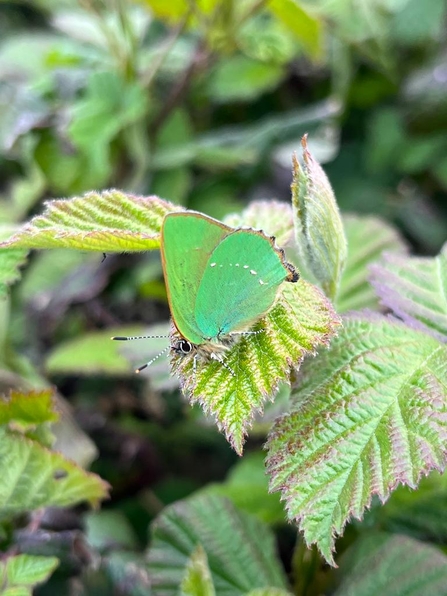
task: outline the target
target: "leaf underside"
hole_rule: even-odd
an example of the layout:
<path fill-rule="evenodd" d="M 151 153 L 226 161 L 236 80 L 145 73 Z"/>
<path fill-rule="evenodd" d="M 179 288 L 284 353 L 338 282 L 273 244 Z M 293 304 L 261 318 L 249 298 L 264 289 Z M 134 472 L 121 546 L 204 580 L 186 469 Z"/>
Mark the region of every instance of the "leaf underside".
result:
<path fill-rule="evenodd" d="M 57 248 L 70 248 L 84 250 L 115 252 L 148 250 L 158 248 L 160 243 L 159 237 L 163 218 L 167 213 L 179 209 L 173 204 L 153 196 L 143 197 L 126 194 L 117 190 L 109 190 L 101 193 L 91 192 L 83 196 L 67 200 L 48 201 L 45 213 L 35 217 L 8 240 L 2 243 L 0 247 L 29 248 L 34 249 Z"/>
<path fill-rule="evenodd" d="M 24 265 L 27 259 L 27 250 L 19 248 L 10 248 L 12 249 L 7 249 L 0 252 L 0 298 L 6 294 L 7 288 L 20 278 L 20 267 Z"/>
<path fill-rule="evenodd" d="M 384 317 L 372 315 L 347 319 L 338 337 L 314 360 L 308 360 L 302 370 L 302 377 L 294 395 L 294 410 L 276 421 L 269 437 L 267 467 L 271 480 L 269 489 L 281 491 L 290 518 L 296 519 L 308 544 L 316 543 L 327 560 L 333 564 L 334 537 L 341 532 L 350 517 L 361 518 L 375 493 L 383 502 L 399 483 L 415 488 L 421 476 L 433 469 L 443 470 L 446 464 L 447 412 L 447 348 L 433 338 Z"/>
<path fill-rule="evenodd" d="M 314 354 L 318 346 L 327 344 L 339 324 L 339 320 L 331 305 L 318 288 L 301 279 L 297 284 L 285 283 L 274 306 L 250 331 L 262 331 L 254 335 L 245 335 L 224 354 L 225 367 L 218 361 L 197 361 L 195 370 L 192 356 L 180 356 L 174 353 L 172 357 L 173 369 L 180 377 L 182 389 L 189 397 L 191 403 L 199 403 L 207 414 L 212 415 L 237 453 L 241 455 L 245 436 L 255 415 L 262 412 L 265 402 L 274 398 L 280 381 L 289 379 L 291 371 L 297 369 L 305 355 Z M 172 339 L 173 345 L 178 337 L 174 329 Z"/>
<path fill-rule="evenodd" d="M 447 341 L 447 244 L 436 258 L 408 257 L 392 254 L 385 254 L 382 263 L 371 268 L 372 274 L 372 283 L 383 305 L 390 309 L 398 316 L 408 324 L 431 334 L 442 341 Z"/>

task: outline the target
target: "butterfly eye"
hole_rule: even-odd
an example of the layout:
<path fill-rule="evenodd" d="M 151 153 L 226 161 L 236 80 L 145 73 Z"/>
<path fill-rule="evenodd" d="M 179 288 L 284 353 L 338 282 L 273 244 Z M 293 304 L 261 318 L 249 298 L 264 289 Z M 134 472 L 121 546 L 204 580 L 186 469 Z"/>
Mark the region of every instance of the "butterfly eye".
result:
<path fill-rule="evenodd" d="M 193 347 L 191 343 L 188 341 L 183 339 L 176 342 L 174 349 L 177 353 L 184 354 L 188 354 L 192 351 Z"/>

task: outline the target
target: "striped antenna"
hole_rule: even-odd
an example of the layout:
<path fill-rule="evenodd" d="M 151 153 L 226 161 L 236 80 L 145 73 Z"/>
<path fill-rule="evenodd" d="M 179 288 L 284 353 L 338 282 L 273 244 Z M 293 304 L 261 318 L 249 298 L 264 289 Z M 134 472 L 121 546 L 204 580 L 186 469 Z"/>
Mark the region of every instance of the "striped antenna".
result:
<path fill-rule="evenodd" d="M 170 337 L 169 335 L 149 335 L 145 336 L 117 336 L 111 337 L 112 340 L 119 341 L 126 341 L 144 339 L 166 339 Z M 166 353 L 171 349 L 171 345 L 169 345 L 153 358 L 149 361 L 135 370 L 136 373 L 140 373 L 143 370 L 148 367 L 161 356 Z"/>
<path fill-rule="evenodd" d="M 168 346 L 157 355 L 145 364 L 139 367 L 135 370 L 136 373 L 140 373 L 143 370 L 149 366 L 161 356 L 167 352 L 172 348 L 169 344 Z"/>

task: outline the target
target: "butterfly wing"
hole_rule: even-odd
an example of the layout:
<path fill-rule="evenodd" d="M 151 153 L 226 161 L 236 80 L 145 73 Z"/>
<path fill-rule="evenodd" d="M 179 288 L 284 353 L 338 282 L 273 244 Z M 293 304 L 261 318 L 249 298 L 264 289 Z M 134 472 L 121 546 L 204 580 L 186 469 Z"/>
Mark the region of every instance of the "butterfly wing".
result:
<path fill-rule="evenodd" d="M 292 275 L 285 261 L 282 252 L 275 247 L 272 240 L 259 231 L 244 229 L 239 229 L 225 237 L 216 247 L 208 259 L 197 294 L 194 312 L 197 326 L 205 337 L 214 338 L 234 331 L 247 329 L 267 311 L 274 302 L 279 285 Z"/>
<path fill-rule="evenodd" d="M 197 323 L 194 311 L 197 300 L 197 292 L 209 259 L 210 255 L 225 236 L 234 230 L 213 219 L 198 213 L 189 211 L 170 213 L 163 220 L 161 240 L 161 251 L 163 270 L 171 314 L 174 322 L 181 335 L 192 343 L 197 344 L 203 343 L 204 339 L 203 333 Z"/>

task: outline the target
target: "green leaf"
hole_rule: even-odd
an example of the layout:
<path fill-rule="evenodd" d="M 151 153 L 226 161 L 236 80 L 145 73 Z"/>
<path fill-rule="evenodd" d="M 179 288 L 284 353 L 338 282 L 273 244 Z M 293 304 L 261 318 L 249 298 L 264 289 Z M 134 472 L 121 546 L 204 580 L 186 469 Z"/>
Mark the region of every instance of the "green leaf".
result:
<path fill-rule="evenodd" d="M 202 545 L 206 553 L 216 593 L 220 596 L 236 596 L 244 594 L 251 589 L 272 586 L 280 588 L 286 587 L 284 574 L 276 555 L 274 535 L 265 525 L 255 518 L 238 510 L 228 501 L 216 496 L 198 495 L 177 503 L 166 508 L 152 525 L 152 541 L 149 551 L 149 566 L 154 592 L 160 596 L 176 596 L 184 574 L 184 568 L 198 544 Z"/>
<path fill-rule="evenodd" d="M 67 200 L 48 201 L 45 214 L 35 217 L 8 240 L 0 244 L 0 247 L 39 248 L 72 248 L 84 250 L 115 252 L 147 250 L 159 248 L 159 237 L 162 221 L 166 213 L 175 210 L 175 206 L 156 197 L 139 197 L 113 190 L 100 193 L 90 192 L 83 196 Z"/>
<path fill-rule="evenodd" d="M 181 592 L 182 596 L 215 596 L 215 591 L 207 558 L 206 553 L 202 546 L 199 544 L 193 552 L 188 561 L 184 578 L 181 583 Z"/>
<path fill-rule="evenodd" d="M 138 542 L 130 523 L 121 511 L 115 510 L 98 511 L 88 512 L 85 517 L 85 530 L 88 542 L 96 551 L 103 553 L 113 549 L 115 550 L 122 549 L 134 550 L 138 548 Z"/>
<path fill-rule="evenodd" d="M 315 543 L 328 561 L 333 564 L 332 552 L 336 534 L 340 534 L 351 515 L 359 519 L 375 494 L 383 501 L 398 484 L 416 487 L 421 477 L 434 469 L 442 470 L 446 463 L 445 442 L 447 438 L 446 420 L 447 406 L 447 348 L 432 337 L 380 316 L 349 318 L 329 348 L 320 353 L 317 359 L 308 361 L 295 394 L 294 410 L 276 421 L 269 438 L 267 468 L 271 478 L 270 489 L 281 491 L 290 518 L 296 519 L 308 544 Z"/>
<path fill-rule="evenodd" d="M 369 266 L 378 261 L 384 251 L 399 253 L 406 253 L 406 244 L 396 229 L 384 221 L 374 216 L 344 215 L 343 222 L 347 238 L 348 250 L 346 264 L 341 277 L 339 291 L 336 298 L 335 305 L 338 312 L 345 312 L 349 310 L 359 310 L 363 308 L 370 308 L 378 310 L 378 302 L 377 297 L 368 280 L 369 276 Z"/>
<path fill-rule="evenodd" d="M 356 542 L 343 557 L 340 571 L 343 581 L 333 596 L 374 596 L 378 594 L 385 596 L 415 596 L 444 594 L 447 581 L 447 558 L 444 554 L 434 547 L 403 536 L 380 533 L 373 533 Z"/>
<path fill-rule="evenodd" d="M 270 0 L 267 4 L 268 9 L 279 19 L 283 22 L 286 26 L 297 38 L 312 57 L 319 57 L 322 49 L 322 28 L 319 20 L 311 15 L 302 8 L 296 0 Z"/>
<path fill-rule="evenodd" d="M 2 474 L 0 485 L 0 518 L 20 514 L 43 507 L 56 506 L 70 506 L 83 501 L 87 501 L 94 505 L 107 496 L 107 484 L 94 474 L 86 472 L 60 454 L 49 450 L 19 434 L 13 433 L 0 428 L 0 467 Z"/>
<path fill-rule="evenodd" d="M 390 254 L 385 255 L 381 264 L 374 266 L 372 270 L 372 284 L 383 305 L 388 308 L 410 325 L 420 329 L 445 342 L 447 335 L 447 244 L 445 244 L 440 254 L 436 258 L 412 257 Z"/>
<path fill-rule="evenodd" d="M 262 452 L 249 452 L 232 467 L 226 480 L 222 483 L 208 484 L 202 491 L 207 494 L 215 494 L 230 499 L 238 509 L 257 516 L 261 521 L 271 524 L 284 522 L 285 514 L 278 494 L 268 493 L 268 479 L 266 475 L 264 456 Z"/>
<path fill-rule="evenodd" d="M 447 518 L 446 514 L 447 492 L 447 475 L 433 472 L 427 477 L 422 479 L 416 491 L 412 490 L 405 486 L 398 487 L 384 506 L 374 506 L 367 516 L 366 526 L 371 521 L 377 526 L 388 531 L 396 533 L 404 533 L 423 540 L 429 540 L 443 543 L 447 537 Z"/>
<path fill-rule="evenodd" d="M 17 391 L 12 391 L 9 398 L 0 397 L 0 425 L 5 425 L 11 422 L 17 423 L 22 426 L 37 425 L 58 420 L 59 416 L 55 410 L 54 393 L 53 389 L 47 389 L 40 391 L 25 393 Z"/>
<path fill-rule="evenodd" d="M 280 64 L 265 63 L 250 59 L 242 55 L 237 55 L 221 61 L 213 72 L 209 81 L 209 93 L 212 99 L 218 102 L 247 101 L 254 99 L 266 92 L 271 90 L 277 86 L 285 75 L 285 70 Z"/>
<path fill-rule="evenodd" d="M 293 235 L 293 213 L 290 205 L 286 203 L 274 200 L 266 201 L 252 201 L 242 213 L 227 215 L 224 219 L 224 223 L 233 227 L 247 226 L 256 229 L 261 229 L 265 234 L 275 236 L 278 246 L 287 246 L 291 240 Z"/>
<path fill-rule="evenodd" d="M 0 254 L 0 298 L 4 296 L 7 291 L 7 287 L 11 285 L 20 278 L 21 275 L 19 270 L 25 263 L 27 259 L 27 250 L 14 248 L 1 251 Z"/>
<path fill-rule="evenodd" d="M 302 280 L 297 283 L 284 283 L 276 303 L 272 308 L 251 330 L 262 332 L 252 335 L 245 335 L 225 353 L 225 367 L 218 361 L 198 361 L 194 368 L 194 353 L 184 356 L 172 353 L 173 370 L 179 375 L 182 388 L 192 404 L 199 403 L 207 414 L 213 416 L 237 453 L 241 455 L 245 436 L 255 415 L 262 412 L 266 400 L 272 400 L 278 389 L 280 381 L 289 380 L 290 373 L 297 368 L 305 355 L 313 353 L 317 346 L 327 344 L 339 320 L 332 306 L 315 286 Z M 180 339 L 173 328 L 171 346 Z"/>
<path fill-rule="evenodd" d="M 283 589 L 272 587 L 266 587 L 268 588 L 263 588 L 252 590 L 246 594 L 248 596 L 293 596 L 289 591 Z"/>
<path fill-rule="evenodd" d="M 304 161 L 303 166 L 299 165 L 297 158 L 293 155 L 293 168 L 292 201 L 295 219 L 296 240 L 300 256 L 306 266 L 312 273 L 328 297 L 334 299 L 338 290 L 341 276 L 347 256 L 347 245 L 342 222 L 336 201 L 330 184 L 324 172 L 307 149 L 307 138 L 303 137 L 302 142 Z"/>
<path fill-rule="evenodd" d="M 23 554 L 11 556 L 0 562 L 0 594 L 11 596 L 32 595 L 35 586 L 44 582 L 50 577 L 59 564 L 58 558 L 53 557 L 35 556 Z"/>

